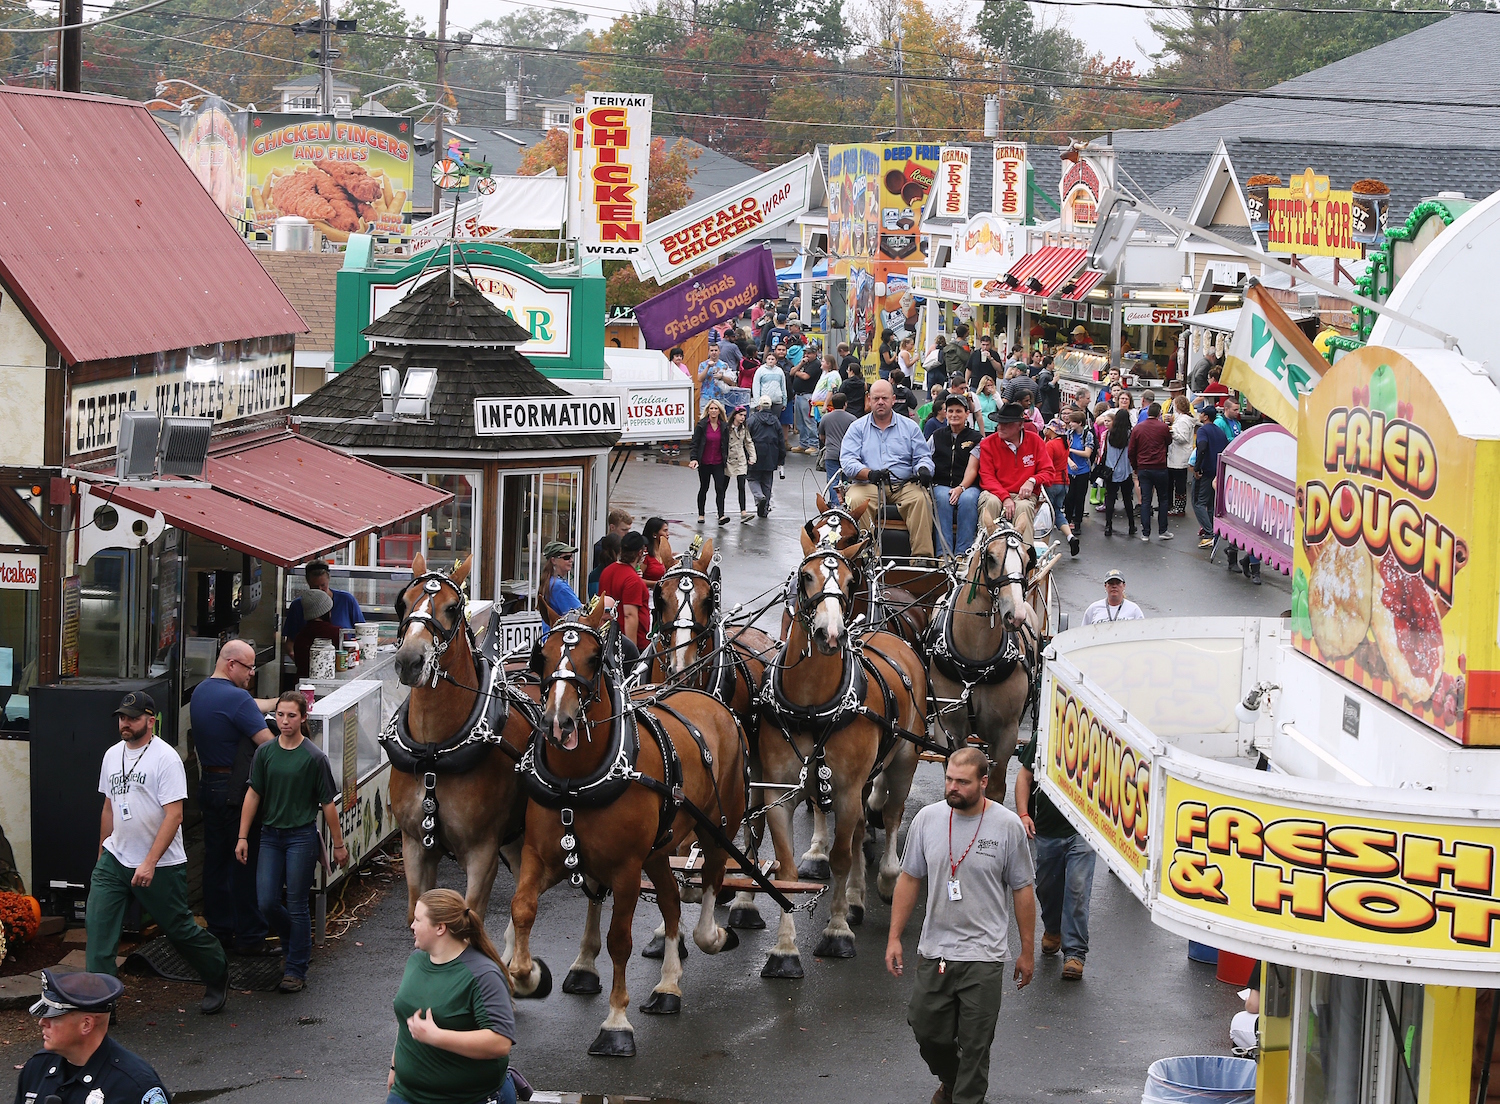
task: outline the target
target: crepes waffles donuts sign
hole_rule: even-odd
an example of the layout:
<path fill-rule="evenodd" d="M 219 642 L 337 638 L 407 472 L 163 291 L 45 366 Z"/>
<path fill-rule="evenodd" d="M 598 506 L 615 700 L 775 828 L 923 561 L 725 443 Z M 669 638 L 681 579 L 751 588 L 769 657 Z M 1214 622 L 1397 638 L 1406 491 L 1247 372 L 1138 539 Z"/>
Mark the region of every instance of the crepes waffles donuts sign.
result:
<path fill-rule="evenodd" d="M 1293 636 L 1298 649 L 1457 742 L 1500 745 L 1500 673 L 1496 673 L 1494 557 L 1493 509 L 1479 507 L 1485 471 L 1494 466 L 1494 445 L 1462 437 L 1445 402 L 1421 369 L 1394 350 L 1368 347 L 1346 355 L 1303 400 L 1299 422 L 1297 524 L 1293 586 Z"/>
<path fill-rule="evenodd" d="M 251 241 L 270 241 L 277 217 L 289 214 L 305 218 L 329 240 L 344 243 L 352 233 L 367 233 L 389 242 L 404 239 L 410 222 L 413 163 L 411 120 L 352 120 L 302 115 L 250 113 L 244 146 L 247 235 Z"/>

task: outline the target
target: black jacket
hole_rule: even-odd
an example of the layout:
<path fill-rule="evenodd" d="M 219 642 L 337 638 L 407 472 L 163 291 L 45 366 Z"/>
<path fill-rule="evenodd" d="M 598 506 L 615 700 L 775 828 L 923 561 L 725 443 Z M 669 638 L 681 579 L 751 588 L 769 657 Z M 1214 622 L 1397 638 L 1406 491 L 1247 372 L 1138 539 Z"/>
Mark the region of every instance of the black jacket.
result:
<path fill-rule="evenodd" d="M 752 410 L 748 418 L 747 424 L 756 452 L 756 462 L 748 466 L 749 470 L 758 471 L 774 470 L 785 462 L 785 441 L 781 421 L 768 410 Z"/>
<path fill-rule="evenodd" d="M 706 443 L 706 431 L 708 424 L 708 419 L 705 415 L 696 423 L 691 442 L 690 459 L 703 464 L 703 453 Z M 721 463 L 727 460 L 729 423 L 721 420 L 720 424 L 721 434 Z"/>
<path fill-rule="evenodd" d="M 965 428 L 955 436 L 948 425 L 942 424 L 930 437 L 935 469 L 933 481 L 935 485 L 951 488 L 962 484 L 971 456 L 976 455 L 983 436 L 973 429 Z"/>

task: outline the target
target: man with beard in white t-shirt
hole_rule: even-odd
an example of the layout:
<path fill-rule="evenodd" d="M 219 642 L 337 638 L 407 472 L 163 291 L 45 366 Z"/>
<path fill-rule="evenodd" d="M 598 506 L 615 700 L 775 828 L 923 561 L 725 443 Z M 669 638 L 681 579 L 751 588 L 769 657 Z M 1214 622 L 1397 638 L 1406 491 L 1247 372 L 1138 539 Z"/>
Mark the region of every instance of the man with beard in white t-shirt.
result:
<path fill-rule="evenodd" d="M 121 743 L 104 752 L 98 790 L 106 797 L 101 814 L 100 853 L 92 875 L 86 914 L 86 970 L 112 976 L 125 910 L 133 896 L 152 917 L 177 950 L 207 984 L 201 1008 L 206 1015 L 220 1011 L 226 1002 L 229 977 L 226 955 L 218 940 L 197 924 L 187 898 L 186 860 L 181 829 L 187 786 L 184 765 L 175 750 L 152 735 L 157 707 L 148 692 L 127 692 L 116 711 Z"/>

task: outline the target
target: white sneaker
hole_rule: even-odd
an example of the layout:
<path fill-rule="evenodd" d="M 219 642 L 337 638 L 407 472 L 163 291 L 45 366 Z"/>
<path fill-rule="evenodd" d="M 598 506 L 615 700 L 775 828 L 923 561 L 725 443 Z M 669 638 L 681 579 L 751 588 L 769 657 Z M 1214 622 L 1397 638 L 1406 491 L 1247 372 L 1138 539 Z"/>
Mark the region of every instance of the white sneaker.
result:
<path fill-rule="evenodd" d="M 1173 539 L 1174 534 L 1170 531 L 1158 533 L 1158 540 L 1169 540 Z"/>
<path fill-rule="evenodd" d="M 1143 532 L 1139 539 L 1143 542 L 1149 542 L 1150 539 L 1148 535 Z"/>

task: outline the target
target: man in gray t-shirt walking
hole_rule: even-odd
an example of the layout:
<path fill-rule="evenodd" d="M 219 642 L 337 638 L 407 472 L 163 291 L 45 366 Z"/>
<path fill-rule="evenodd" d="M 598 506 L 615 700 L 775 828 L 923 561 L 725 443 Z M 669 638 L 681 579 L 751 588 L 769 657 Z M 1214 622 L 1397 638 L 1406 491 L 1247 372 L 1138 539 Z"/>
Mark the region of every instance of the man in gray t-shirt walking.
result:
<path fill-rule="evenodd" d="M 921 879 L 928 879 L 927 909 L 918 946 L 918 965 L 908 1014 L 922 1057 L 940 1083 L 932 1104 L 983 1104 L 987 1090 L 990 1054 L 1003 991 L 1010 911 L 1005 890 L 1010 889 L 1021 941 L 1014 971 L 1017 988 L 1024 988 L 1033 978 L 1036 906 L 1033 863 L 1023 824 L 1013 812 L 985 798 L 989 766 L 983 750 L 964 747 L 949 757 L 945 773 L 945 805 L 931 804 L 919 811 L 909 831 L 901 872 L 895 887 L 886 957 L 887 970 L 899 978 L 904 971 L 901 935 L 919 897 Z"/>

